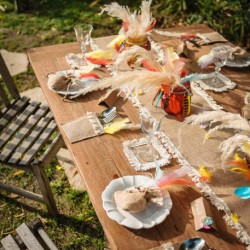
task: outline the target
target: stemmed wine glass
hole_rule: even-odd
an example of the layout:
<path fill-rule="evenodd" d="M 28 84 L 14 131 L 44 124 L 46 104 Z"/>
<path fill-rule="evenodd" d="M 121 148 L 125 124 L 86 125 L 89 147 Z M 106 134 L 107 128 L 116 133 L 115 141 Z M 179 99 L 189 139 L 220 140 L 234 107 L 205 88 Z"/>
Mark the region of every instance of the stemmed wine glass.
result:
<path fill-rule="evenodd" d="M 159 131 L 162 119 L 158 120 L 156 120 L 150 116 L 146 115 L 141 115 L 141 127 L 142 131 L 146 136 L 147 141 L 147 145 L 144 148 L 144 150 L 140 151 L 138 156 L 144 161 L 147 162 L 151 162 L 155 161 L 158 157 L 158 154 L 154 148 L 152 144 L 152 139 L 155 134 Z"/>
<path fill-rule="evenodd" d="M 218 76 L 221 69 L 226 63 L 228 59 L 231 55 L 232 50 L 230 45 L 222 45 L 221 46 L 217 46 L 212 48 L 213 58 L 213 62 L 215 65 L 215 72 L 214 76 L 212 80 L 212 83 L 216 86 L 218 85 L 220 81 Z"/>
<path fill-rule="evenodd" d="M 84 59 L 84 54 L 86 51 L 87 46 L 90 45 L 91 33 L 93 29 L 93 27 L 91 24 L 87 24 L 83 23 L 84 24 L 78 24 L 74 26 L 75 34 L 76 34 L 77 42 L 79 42 L 81 47 L 82 55 L 81 59 L 79 63 L 81 65 L 86 64 L 86 62 Z"/>

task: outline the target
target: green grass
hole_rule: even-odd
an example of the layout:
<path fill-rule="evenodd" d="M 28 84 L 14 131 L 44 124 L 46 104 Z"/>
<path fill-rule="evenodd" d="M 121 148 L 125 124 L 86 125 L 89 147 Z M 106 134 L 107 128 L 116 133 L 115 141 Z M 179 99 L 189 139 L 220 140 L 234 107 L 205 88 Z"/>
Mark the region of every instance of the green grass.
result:
<path fill-rule="evenodd" d="M 87 192 L 74 190 L 70 186 L 64 172 L 58 163 L 56 159 L 50 165 L 46 170 L 47 174 L 51 182 L 52 191 L 60 214 L 56 217 L 49 217 L 46 213 L 46 207 L 42 204 L 28 200 L 12 194 L 8 194 L 0 190 L 0 238 L 1 238 L 10 233 L 23 222 L 28 222 L 37 216 L 43 221 L 46 231 L 58 247 L 60 249 L 70 250 L 75 249 L 104 249 L 106 245 L 106 242 L 102 228 L 96 215 L 88 196 Z M 24 172 L 19 172 L 4 166 L 0 166 L 1 179 L 31 191 L 39 192 L 35 178 L 31 175 Z"/>
<path fill-rule="evenodd" d="M 58 1 L 52 0 L 30 0 L 32 6 L 27 12 L 18 14 L 14 11 L 13 0 L 1 0 L 0 5 L 0 48 L 18 52 L 26 52 L 28 48 L 75 41 L 75 35 L 72 27 L 77 23 L 85 22 L 94 24 L 93 37 L 116 34 L 120 28 L 121 22 L 104 14 L 99 16 L 100 6 L 112 1 L 97 0 L 93 1 L 87 0 L 62 0 Z M 44 213 L 46 209 L 44 205 L 34 202 L 0 191 L 0 239 L 15 229 L 22 222 L 27 222 L 37 216 L 41 218 L 49 235 L 60 249 L 103 249 L 106 243 L 103 231 L 86 192 L 79 192 L 72 189 L 69 184 L 63 170 L 58 166 L 58 162 L 54 160 L 47 170 L 60 215 L 57 219 L 49 217 Z M 224 0 L 220 1 L 214 0 L 182 0 L 178 1 L 170 0 L 153 0 L 152 7 L 153 16 L 157 19 L 157 27 L 163 28 L 196 23 L 205 23 L 222 34 L 233 43 L 249 47 L 250 8 L 247 0 Z M 32 190 L 38 190 L 36 183 L 32 176 L 22 173 L 14 175 L 16 172 L 0 165 L 1 179 L 10 180 Z M 28 71 L 13 77 L 20 91 L 23 91 L 39 85 L 30 66 Z M 119 4 L 128 5 L 133 10 L 142 3 L 137 0 L 120 0 Z"/>

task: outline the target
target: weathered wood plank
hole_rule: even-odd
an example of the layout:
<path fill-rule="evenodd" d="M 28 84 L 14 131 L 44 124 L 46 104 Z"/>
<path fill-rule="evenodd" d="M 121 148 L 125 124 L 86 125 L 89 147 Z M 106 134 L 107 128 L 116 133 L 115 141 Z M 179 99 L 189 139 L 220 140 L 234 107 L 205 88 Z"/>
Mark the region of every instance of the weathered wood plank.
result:
<path fill-rule="evenodd" d="M 30 164 L 34 157 L 34 154 L 41 150 L 57 127 L 56 123 L 53 121 L 51 121 L 48 125 L 42 132 L 42 133 L 32 146 L 25 154 L 24 156 L 19 163 L 21 165 L 22 165 L 26 166 Z"/>
<path fill-rule="evenodd" d="M 37 125 L 35 130 L 33 130 L 29 137 L 24 140 L 23 141 L 16 150 L 15 152 L 8 161 L 11 164 L 16 164 L 21 161 L 22 158 L 25 154 L 28 149 L 34 144 L 41 134 L 42 132 L 48 125 L 52 120 L 53 118 L 51 114 L 52 113 L 47 113 L 47 114 Z"/>
<path fill-rule="evenodd" d="M 8 123 L 12 121 L 12 119 L 14 119 L 19 112 L 25 108 L 29 101 L 29 98 L 25 97 L 23 97 L 16 102 L 15 102 L 13 106 L 4 113 L 3 117 L 1 117 L 0 122 L 0 133 L 2 132 L 5 127 L 6 127 Z"/>
<path fill-rule="evenodd" d="M 44 248 L 42 246 L 33 234 L 29 228 L 25 223 L 22 223 L 16 230 L 16 231 L 24 243 L 26 245 L 27 249 L 32 250 L 36 249 L 37 250 L 44 250 Z"/>
<path fill-rule="evenodd" d="M 1 240 L 1 243 L 5 250 L 20 250 L 19 246 L 17 244 L 14 239 L 11 235 L 9 235 L 7 236 Z"/>
<path fill-rule="evenodd" d="M 0 54 L 0 74 L 5 82 L 8 89 L 12 97 L 17 100 L 18 99 L 20 98 L 20 95 L 17 88 L 15 84 L 5 63 L 1 53 Z"/>
<path fill-rule="evenodd" d="M 37 230 L 38 233 L 43 240 L 49 248 L 51 250 L 58 250 L 58 249 L 55 245 L 54 243 L 50 238 L 42 227 L 38 227 Z"/>
<path fill-rule="evenodd" d="M 0 149 L 5 145 L 14 134 L 18 132 L 18 131 L 28 119 L 30 115 L 34 113 L 37 108 L 39 107 L 39 103 L 37 103 L 33 102 L 26 107 L 24 111 L 17 116 L 9 126 L 5 128 L 3 132 L 0 136 Z"/>
<path fill-rule="evenodd" d="M 14 151 L 19 145 L 22 141 L 24 139 L 27 137 L 28 137 L 35 125 L 39 122 L 42 117 L 44 117 L 49 110 L 48 107 L 44 107 L 37 110 L 35 114 L 30 116 L 26 123 L 15 135 L 5 146 L 1 153 L 0 154 L 0 158 L 2 161 L 6 161 L 13 153 L 14 155 Z"/>
<path fill-rule="evenodd" d="M 0 189 L 4 190 L 11 193 L 14 193 L 27 198 L 30 199 L 43 203 L 44 203 L 44 201 L 43 197 L 39 194 L 34 193 L 17 187 L 3 183 L 0 182 Z"/>

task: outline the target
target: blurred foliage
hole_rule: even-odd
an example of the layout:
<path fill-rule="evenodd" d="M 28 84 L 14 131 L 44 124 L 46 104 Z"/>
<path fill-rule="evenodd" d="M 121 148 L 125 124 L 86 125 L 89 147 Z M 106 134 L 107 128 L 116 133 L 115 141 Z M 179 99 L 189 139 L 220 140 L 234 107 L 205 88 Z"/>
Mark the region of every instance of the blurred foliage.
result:
<path fill-rule="evenodd" d="M 70 41 L 74 41 L 73 27 L 76 23 L 83 22 L 93 23 L 94 28 L 93 37 L 104 35 L 116 34 L 120 27 L 120 21 L 105 14 L 99 15 L 102 6 L 112 1 L 97 0 L 93 1 L 87 0 L 62 0 L 58 1 L 52 0 L 29 0 L 29 7 L 25 12 L 17 14 L 14 10 L 14 5 L 12 0 L 3 0 L 0 4 L 0 48 L 8 47 L 11 50 L 21 51 L 30 47 Z M 194 1 L 182 0 L 177 1 L 171 0 L 153 0 L 151 7 L 153 15 L 158 20 L 157 27 L 163 28 L 198 23 L 205 23 L 215 30 L 219 32 L 232 42 L 239 44 L 245 47 L 248 45 L 250 37 L 250 6 L 248 0 L 192 0 Z M 141 3 L 139 0 L 119 0 L 119 4 L 129 6 L 131 10 L 138 9 Z M 21 39 L 24 44 L 19 44 Z"/>
<path fill-rule="evenodd" d="M 220 33 L 229 40 L 234 43 L 239 44 L 245 47 L 249 46 L 250 38 L 250 5 L 248 0 L 192 0 L 194 1 L 182 0 L 177 1 L 169 0 L 155 0 L 152 7 L 154 12 L 162 27 L 173 27 L 177 25 L 183 25 L 204 23 Z"/>

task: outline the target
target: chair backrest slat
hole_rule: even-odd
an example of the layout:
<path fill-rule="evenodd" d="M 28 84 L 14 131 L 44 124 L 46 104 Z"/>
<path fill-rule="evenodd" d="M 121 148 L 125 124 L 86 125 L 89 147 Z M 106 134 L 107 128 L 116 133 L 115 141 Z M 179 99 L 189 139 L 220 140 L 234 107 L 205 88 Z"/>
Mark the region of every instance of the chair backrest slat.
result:
<path fill-rule="evenodd" d="M 34 142 L 35 144 L 38 138 L 43 132 L 44 128 L 48 126 L 48 125 L 52 120 L 53 118 L 51 113 L 50 112 L 46 114 L 45 118 L 41 119 L 37 125 L 35 129 L 32 130 L 31 134 L 29 134 L 29 137 L 22 141 L 22 144 L 10 158 L 8 161 L 9 164 L 15 164 L 20 163 L 20 159 L 21 160 L 23 155 L 32 147 L 33 150 L 33 148 Z"/>
<path fill-rule="evenodd" d="M 48 107 L 44 106 L 37 110 L 35 114 L 30 116 L 27 123 L 19 130 L 16 134 L 8 143 L 2 151 L 1 153 L 0 151 L 0 163 L 1 161 L 5 161 L 14 154 L 15 149 L 21 144 L 22 140 L 24 140 L 29 137 L 29 135 L 37 124 L 49 111 Z"/>
<path fill-rule="evenodd" d="M 2 132 L 5 127 L 23 110 L 27 106 L 29 102 L 29 98 L 28 98 L 24 96 L 25 97 L 23 97 L 17 101 L 12 104 L 11 108 L 5 110 L 3 113 L 2 117 L 0 117 L 0 132 Z"/>
<path fill-rule="evenodd" d="M 15 99 L 16 100 L 20 98 L 20 96 L 19 92 L 5 63 L 1 53 L 0 54 L 0 75 L 1 75 L 7 89 L 8 89 L 10 96 L 11 94 L 11 99 Z M 4 105 L 8 107 L 10 104 L 10 102 L 8 100 L 8 95 L 5 91 L 4 87 L 2 86 L 0 86 L 0 96 Z"/>
<path fill-rule="evenodd" d="M 44 250 L 44 249 L 40 243 L 36 238 L 29 228 L 26 224 L 27 223 L 22 223 L 16 230 L 16 231 L 21 238 L 22 240 L 26 246 L 28 250 L 35 250 L 33 249 L 40 250 Z"/>
<path fill-rule="evenodd" d="M 21 250 L 17 244 L 14 239 L 11 235 L 6 236 L 3 240 L 2 238 L 1 243 L 2 245 L 4 250 Z"/>
<path fill-rule="evenodd" d="M 18 114 L 10 125 L 4 129 L 0 136 L 0 149 L 4 146 L 6 142 L 8 142 L 11 137 L 16 133 L 18 132 L 18 131 L 28 119 L 30 116 L 30 115 L 34 113 L 39 106 L 39 103 L 33 103 L 26 106 L 22 113 Z"/>

